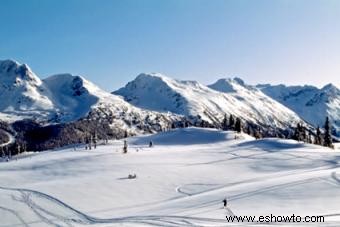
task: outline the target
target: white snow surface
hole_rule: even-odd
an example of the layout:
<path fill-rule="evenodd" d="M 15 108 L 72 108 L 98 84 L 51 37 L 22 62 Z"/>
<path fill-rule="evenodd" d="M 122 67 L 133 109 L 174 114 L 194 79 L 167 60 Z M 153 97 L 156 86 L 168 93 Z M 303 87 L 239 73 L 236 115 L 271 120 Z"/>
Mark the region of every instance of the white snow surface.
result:
<path fill-rule="evenodd" d="M 329 116 L 331 124 L 337 132 L 338 136 L 340 136 L 340 90 L 334 84 L 329 84 L 320 89 L 316 87 L 312 86 L 296 86 L 274 85 L 265 84 L 256 86 L 261 89 L 264 93 L 286 106 L 298 114 L 302 118 L 308 122 L 316 127 L 318 126 L 323 127 L 324 125 L 326 116 Z"/>
<path fill-rule="evenodd" d="M 130 82 L 124 87 L 113 93 L 123 96 L 125 100 L 136 106 L 151 110 L 165 112 L 171 112 L 188 116 L 200 116 L 205 120 L 211 122 L 221 122 L 225 114 L 232 114 L 239 117 L 244 120 L 259 124 L 283 128 L 289 126 L 296 126 L 297 122 L 303 121 L 292 111 L 264 94 L 256 88 L 245 85 L 243 81 L 239 79 L 221 80 L 215 84 L 208 87 L 195 81 L 179 81 L 158 73 L 151 73 L 149 74 L 141 74 L 134 80 Z"/>
<path fill-rule="evenodd" d="M 255 140 L 249 136 L 209 129 L 185 128 L 149 136 L 141 136 L 128 139 L 129 148 L 127 154 L 122 153 L 123 141 L 111 141 L 109 145 L 101 145 L 95 150 L 90 151 L 79 145 L 76 150 L 69 148 L 41 153 L 25 154 L 9 162 L 0 162 L 0 226 L 151 226 L 340 226 L 340 151 L 290 140 L 270 139 Z M 227 223 L 225 216 L 233 215 L 325 215 L 325 223 L 263 223 Z M 223 198 L 228 198 L 228 209 L 222 209 Z M 128 179 L 128 174 L 137 174 L 137 179 Z M 154 142 L 154 147 L 147 147 L 150 140 Z"/>

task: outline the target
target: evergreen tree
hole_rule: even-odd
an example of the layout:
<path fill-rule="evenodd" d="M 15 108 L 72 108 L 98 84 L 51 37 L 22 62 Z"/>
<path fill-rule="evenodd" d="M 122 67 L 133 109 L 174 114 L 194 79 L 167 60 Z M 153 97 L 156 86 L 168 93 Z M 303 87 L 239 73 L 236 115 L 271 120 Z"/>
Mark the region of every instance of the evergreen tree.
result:
<path fill-rule="evenodd" d="M 95 131 L 92 138 L 94 145 L 94 149 L 96 149 L 97 145 L 97 136 L 96 131 Z"/>
<path fill-rule="evenodd" d="M 321 134 L 320 130 L 319 125 L 316 130 L 315 144 L 320 145 L 322 144 L 321 135 Z"/>
<path fill-rule="evenodd" d="M 237 117 L 236 120 L 235 125 L 235 129 L 239 134 L 242 130 L 241 122 L 240 118 Z"/>
<path fill-rule="evenodd" d="M 225 113 L 224 118 L 222 122 L 222 128 L 223 130 L 227 130 L 228 129 L 228 125 L 227 114 L 226 115 Z"/>
<path fill-rule="evenodd" d="M 5 156 L 4 152 L 4 148 L 2 147 L 0 147 L 1 155 L 2 158 L 6 157 Z"/>
<path fill-rule="evenodd" d="M 249 135 L 251 135 L 251 129 L 249 124 L 248 124 L 246 129 L 246 133 Z"/>
<path fill-rule="evenodd" d="M 17 143 L 16 146 L 16 154 L 20 154 L 21 152 L 21 147 L 20 143 Z"/>
<path fill-rule="evenodd" d="M 200 125 L 200 127 L 204 128 L 205 126 L 205 121 L 203 120 L 201 120 Z"/>
<path fill-rule="evenodd" d="M 235 122 L 234 118 L 232 114 L 230 114 L 229 121 L 229 127 L 230 129 L 234 129 L 234 126 Z"/>
<path fill-rule="evenodd" d="M 175 129 L 176 127 L 175 123 L 173 121 L 171 124 L 171 129 Z"/>
<path fill-rule="evenodd" d="M 124 140 L 123 151 L 123 153 L 127 153 L 128 149 L 128 145 L 126 140 Z"/>
<path fill-rule="evenodd" d="M 324 140 L 324 146 L 329 147 L 333 148 L 331 147 L 333 147 L 331 133 L 330 128 L 331 128 L 328 116 L 326 118 L 324 129 L 325 129 Z"/>
<path fill-rule="evenodd" d="M 304 142 L 308 142 L 307 133 L 305 128 L 302 124 L 301 126 L 300 131 L 300 140 Z"/>
<path fill-rule="evenodd" d="M 85 148 L 87 151 L 89 143 L 88 137 L 89 136 L 85 135 L 85 140 L 84 138 L 85 142 Z"/>
<path fill-rule="evenodd" d="M 293 137 L 294 140 L 301 141 L 302 139 L 302 131 L 303 129 L 300 123 L 298 123 L 296 128 L 295 129 Z"/>
<path fill-rule="evenodd" d="M 88 145 L 90 151 L 92 148 L 92 139 L 90 135 L 89 134 L 88 139 L 89 142 Z"/>
<path fill-rule="evenodd" d="M 307 136 L 308 143 L 312 144 L 312 138 L 311 133 L 308 133 L 308 138 Z"/>
<path fill-rule="evenodd" d="M 255 126 L 254 132 L 254 136 L 256 140 L 261 138 L 262 136 L 261 131 L 259 127 Z"/>

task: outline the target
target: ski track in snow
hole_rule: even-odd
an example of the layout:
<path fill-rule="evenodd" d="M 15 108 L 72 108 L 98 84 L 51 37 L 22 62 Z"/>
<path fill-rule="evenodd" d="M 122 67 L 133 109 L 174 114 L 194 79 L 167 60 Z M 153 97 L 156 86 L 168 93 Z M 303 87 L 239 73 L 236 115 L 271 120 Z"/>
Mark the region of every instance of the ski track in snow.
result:
<path fill-rule="evenodd" d="M 234 202 L 222 211 L 228 216 L 242 215 L 237 208 L 235 209 L 234 204 L 245 199 L 250 200 L 254 197 L 264 195 L 281 190 L 310 185 L 319 182 L 323 182 L 336 188 L 340 188 L 340 164 L 337 155 L 332 159 L 327 156 L 318 157 L 318 163 L 308 168 L 299 168 L 282 171 L 269 175 L 257 175 L 230 182 L 213 183 L 196 181 L 182 182 L 172 187 L 178 195 L 151 202 L 138 203 L 134 206 L 126 205 L 116 206 L 115 210 L 127 210 L 128 214 L 134 214 L 134 209 L 143 209 L 142 213 L 137 211 L 136 215 L 130 216 L 119 214 L 115 217 L 109 216 L 110 209 L 94 210 L 88 214 L 55 197 L 50 194 L 35 190 L 16 187 L 0 186 L 0 198 L 11 199 L 10 206 L 0 205 L 0 213 L 14 218 L 12 224 L 0 224 L 0 227 L 19 226 L 54 226 L 67 227 L 89 225 L 104 226 L 127 225 L 138 226 L 142 225 L 153 226 L 224 226 L 228 225 L 237 226 L 262 226 L 256 223 L 228 223 L 223 216 L 214 216 L 222 218 L 211 218 L 203 215 L 221 211 L 222 198 L 227 197 L 228 202 Z M 188 162 L 177 164 L 178 168 L 200 168 L 204 166 L 214 166 L 223 165 L 229 161 L 239 162 L 246 160 L 251 163 L 265 163 L 270 162 L 277 153 L 269 149 L 252 148 L 251 152 L 238 151 L 239 147 L 231 145 L 226 152 L 215 151 L 215 155 L 207 160 L 199 160 L 187 159 Z M 56 161 L 63 168 L 78 162 L 90 163 L 93 159 L 100 160 L 108 159 L 107 153 L 83 152 L 78 152 L 76 156 L 66 156 Z M 280 162 L 296 160 L 307 163 L 315 161 L 308 152 L 300 154 L 280 152 Z M 18 162 L 12 163 L 3 163 L 9 167 L 1 169 L 0 174 L 4 171 L 13 172 L 20 172 L 11 170 L 19 167 L 21 171 L 28 171 L 31 165 L 22 165 Z M 331 211 L 318 214 L 330 218 L 340 219 L 340 212 Z M 50 166 L 49 162 L 32 162 L 33 166 L 41 164 L 42 168 L 34 168 L 33 171 L 41 171 Z M 145 148 L 145 151 L 136 152 L 132 155 L 144 155 L 146 151 L 151 155 L 156 155 L 152 149 Z M 119 181 L 128 184 L 141 180 L 144 176 L 138 172 L 138 177 L 136 181 Z M 105 212 L 105 218 L 94 217 L 94 214 L 99 215 Z M 331 223 L 322 226 L 339 226 L 337 222 Z M 58 158 L 59 153 L 50 153 L 54 158 Z M 266 223 L 265 227 L 269 225 L 278 226 L 278 223 Z M 40 158 L 48 154 L 48 152 L 35 157 Z M 195 151 L 202 149 L 202 154 L 207 155 L 203 149 L 199 147 Z M 140 145 L 130 146 L 132 151 Z M 28 161 L 23 158 L 20 162 Z M 290 226 L 291 222 L 283 225 Z M 57 164 L 54 168 L 61 168 Z M 113 180 L 120 180 L 116 176 Z M 129 153 L 122 158 L 128 157 Z M 26 219 L 29 214 L 30 220 Z M 16 206 L 21 208 L 16 210 Z"/>
<path fill-rule="evenodd" d="M 115 223 L 113 224 L 122 223 L 139 223 L 152 224 L 153 222 L 157 225 L 168 226 L 197 226 L 189 221 L 217 223 L 223 223 L 225 220 L 202 218 L 179 216 L 135 216 L 116 218 L 97 218 L 86 214 L 73 208 L 60 200 L 44 193 L 38 191 L 18 188 L 14 188 L 0 187 L 0 190 L 4 190 L 19 193 L 19 195 L 12 195 L 13 201 L 24 203 L 26 205 L 39 217 L 40 221 L 34 222 L 36 223 L 42 222 L 51 226 L 74 226 L 71 224 L 106 224 Z M 48 211 L 48 208 L 44 208 L 35 203 L 33 196 L 35 197 L 53 202 L 55 206 L 63 207 L 67 212 L 69 216 L 61 216 Z M 0 209 L 9 212 L 17 217 L 21 221 L 24 226 L 28 226 L 33 223 L 26 223 L 16 211 L 1 206 Z"/>
<path fill-rule="evenodd" d="M 20 215 L 19 213 L 14 210 L 10 209 L 9 209 L 5 207 L 0 206 L 0 210 L 7 212 L 13 215 L 21 222 L 23 226 L 29 226 Z"/>
<path fill-rule="evenodd" d="M 0 190 L 5 190 L 19 193 L 19 196 L 12 195 L 13 201 L 21 202 L 25 204 L 39 217 L 40 221 L 51 226 L 73 226 L 73 224 L 82 224 L 84 225 L 89 224 L 132 223 L 141 223 L 153 225 L 170 226 L 198 226 L 192 222 L 203 222 L 199 226 L 204 226 L 204 222 L 206 222 L 220 224 L 226 223 L 224 219 L 216 219 L 169 215 L 170 216 L 136 216 L 116 218 L 97 218 L 86 214 L 73 208 L 62 201 L 54 197 L 38 191 L 19 188 L 9 188 L 0 186 Z M 312 177 L 307 179 L 299 180 L 295 182 L 284 183 L 266 187 L 256 190 L 238 194 L 228 197 L 228 201 L 233 201 L 239 199 L 244 198 L 265 192 L 274 190 L 278 188 L 288 187 L 311 182 L 321 179 L 318 177 Z M 53 213 L 35 203 L 33 197 L 39 198 L 53 202 L 55 206 L 63 207 L 67 212 L 69 216 L 62 216 Z M 226 189 L 226 186 L 220 187 L 192 194 L 181 191 L 181 187 L 177 187 L 176 191 L 188 196 L 197 196 L 206 193 L 210 193 L 217 190 Z M 21 222 L 23 226 L 29 226 L 29 224 L 24 221 L 16 211 L 4 207 L 0 207 L 1 210 L 8 212 L 16 216 Z M 216 208 L 220 203 L 219 199 L 205 204 L 201 204 L 200 208 L 213 206 L 216 205 L 212 210 L 218 209 Z M 331 173 L 332 178 L 336 181 L 338 186 L 340 186 L 340 181 L 336 176 L 336 172 Z M 236 216 L 231 209 L 227 207 L 226 210 L 228 216 Z M 326 217 L 340 216 L 340 214 L 325 214 Z M 196 215 L 200 213 L 191 213 L 191 215 Z"/>

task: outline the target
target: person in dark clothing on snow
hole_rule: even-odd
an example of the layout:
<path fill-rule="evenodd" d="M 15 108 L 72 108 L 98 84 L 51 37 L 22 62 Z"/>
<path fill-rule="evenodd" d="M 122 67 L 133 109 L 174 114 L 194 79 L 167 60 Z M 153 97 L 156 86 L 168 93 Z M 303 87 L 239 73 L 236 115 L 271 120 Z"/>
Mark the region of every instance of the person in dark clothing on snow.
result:
<path fill-rule="evenodd" d="M 227 206 L 227 199 L 226 198 L 222 201 L 223 203 L 224 208 L 228 207 Z"/>

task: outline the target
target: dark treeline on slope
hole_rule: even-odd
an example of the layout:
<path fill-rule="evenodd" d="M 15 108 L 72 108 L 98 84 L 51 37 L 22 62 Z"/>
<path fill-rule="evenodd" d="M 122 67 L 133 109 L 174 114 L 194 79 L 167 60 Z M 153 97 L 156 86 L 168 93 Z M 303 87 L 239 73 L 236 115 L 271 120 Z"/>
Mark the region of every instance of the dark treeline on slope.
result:
<path fill-rule="evenodd" d="M 7 142 L 8 137 L 4 132 L 5 130 L 15 136 L 15 142 L 5 147 L 1 147 L 0 151 L 3 155 L 8 154 L 14 155 L 26 151 L 40 151 L 57 148 L 74 144 L 83 144 L 96 143 L 101 140 L 106 141 L 110 139 L 120 139 L 135 135 L 135 134 L 119 127 L 112 127 L 112 120 L 92 118 L 89 116 L 74 122 L 62 124 L 57 124 L 45 126 L 39 124 L 32 120 L 26 120 L 18 121 L 10 125 L 0 122 L 0 144 Z M 274 137 L 292 139 L 325 146 L 329 147 L 333 147 L 329 120 L 326 118 L 324 129 L 317 128 L 316 130 L 306 127 L 299 123 L 295 129 L 288 128 L 284 129 L 276 128 L 244 121 L 240 118 L 232 115 L 225 114 L 224 118 L 218 123 L 210 123 L 202 119 L 200 116 L 187 118 L 183 117 L 180 121 L 168 122 L 166 126 L 161 127 L 158 125 L 151 126 L 140 122 L 129 122 L 129 124 L 143 130 L 144 133 L 153 133 L 170 130 L 176 128 L 181 128 L 193 126 L 207 128 L 215 128 L 223 130 L 234 130 L 238 132 L 243 132 L 249 134 L 257 139 L 265 137 Z"/>
<path fill-rule="evenodd" d="M 323 131 L 325 133 L 322 133 L 320 128 L 318 126 L 315 131 L 315 132 L 305 129 L 307 128 L 300 124 L 297 124 L 297 127 L 295 128 L 293 136 L 290 138 L 298 141 L 302 141 L 313 144 L 320 145 L 327 147 L 334 148 L 332 141 L 333 141 L 331 134 L 331 127 L 328 116 L 326 117 L 324 126 Z"/>
<path fill-rule="evenodd" d="M 316 130 L 316 135 L 314 140 L 314 144 L 321 145 L 332 148 L 334 148 L 331 130 L 331 125 L 327 116 L 325 121 L 324 128 L 324 134 L 321 134 L 320 128 L 318 126 Z"/>
<path fill-rule="evenodd" d="M 0 121 L 0 144 L 6 143 L 8 141 L 8 137 L 5 132 L 10 130 L 10 128 L 8 124 L 8 123 Z"/>
<path fill-rule="evenodd" d="M 0 144 L 6 143 L 8 140 L 7 136 L 8 137 L 3 131 L 0 131 Z"/>
<path fill-rule="evenodd" d="M 267 127 L 267 131 L 257 125 L 247 122 L 243 124 L 240 118 L 230 115 L 229 118 L 225 114 L 223 121 L 222 119 L 221 128 L 224 130 L 234 130 L 238 132 L 242 131 L 258 139 L 264 137 L 276 137 L 280 138 L 293 139 L 298 141 L 302 141 L 307 143 L 319 145 L 327 147 L 334 148 L 330 122 L 328 117 L 326 117 L 324 126 L 322 130 L 324 132 L 323 134 L 318 126 L 315 130 L 313 128 L 307 127 L 300 123 L 299 122 L 293 132 L 291 130 L 287 130 L 275 129 L 274 131 Z"/>
<path fill-rule="evenodd" d="M 5 147 L 0 150 L 1 154 L 9 154 L 13 155 L 27 151 L 40 151 L 57 148 L 74 144 L 87 144 L 95 141 L 106 141 L 110 139 L 120 139 L 135 135 L 134 132 L 132 132 L 120 127 L 112 127 L 112 123 L 114 123 L 114 119 L 106 119 L 94 117 L 90 113 L 88 117 L 74 122 L 62 124 L 55 124 L 44 126 L 32 120 L 23 120 L 15 122 L 10 125 L 3 123 L 2 128 L 15 136 L 15 142 Z M 222 128 L 222 124 L 213 124 L 204 120 L 199 116 L 195 117 L 184 117 L 177 121 L 168 121 L 165 126 L 147 124 L 144 122 L 124 122 L 133 127 L 139 129 L 144 133 L 153 133 L 165 131 L 176 128 L 182 128 L 194 126 L 196 127 L 211 128 Z M 229 129 L 240 131 L 243 126 L 240 119 L 235 119 L 235 126 L 230 125 Z M 1 144 L 8 140 L 7 136 L 0 134 L 1 138 Z M 165 122 L 163 118 L 161 122 Z"/>
<path fill-rule="evenodd" d="M 254 124 L 254 123 L 241 120 L 239 117 L 236 117 L 231 114 L 228 116 L 226 113 L 221 124 L 221 129 L 224 130 L 233 130 L 239 132 L 243 132 L 252 136 L 256 138 L 257 139 L 267 137 L 289 138 L 293 130 L 288 128 L 286 129 L 274 128 L 271 126 L 258 124 Z"/>
<path fill-rule="evenodd" d="M 15 142 L 1 149 L 0 147 L 0 153 L 7 155 L 9 154 L 13 155 L 27 151 L 40 151 L 57 148 L 74 144 L 86 144 L 90 141 L 93 142 L 94 140 L 101 141 L 99 140 L 106 141 L 110 139 L 120 139 L 135 135 L 135 133 L 120 127 L 112 127 L 112 123 L 114 123 L 115 119 L 106 119 L 98 118 L 91 116 L 91 112 L 88 117 L 69 123 L 55 124 L 44 126 L 32 120 L 25 120 L 17 121 L 10 125 L 3 124 L 2 128 L 7 131 L 12 130 L 11 134 L 15 136 Z M 163 125 L 146 123 L 135 120 L 126 123 L 132 127 L 139 129 L 142 133 L 153 133 L 170 130 L 170 129 L 175 128 L 188 127 L 192 125 L 188 119 L 184 118 L 179 121 L 167 121 L 165 125 L 164 124 L 164 119 L 162 119 Z M 0 134 L 1 140 L 0 144 L 4 143 L 8 141 L 8 136 Z"/>

